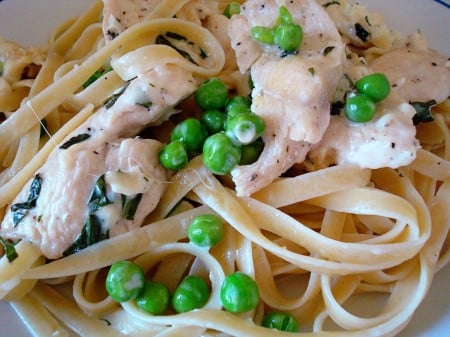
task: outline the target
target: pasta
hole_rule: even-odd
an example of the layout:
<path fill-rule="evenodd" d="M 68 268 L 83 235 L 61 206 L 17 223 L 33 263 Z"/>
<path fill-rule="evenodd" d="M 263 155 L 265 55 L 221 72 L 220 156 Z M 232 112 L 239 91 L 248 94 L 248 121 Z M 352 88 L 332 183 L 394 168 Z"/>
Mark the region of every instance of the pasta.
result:
<path fill-rule="evenodd" d="M 157 1 L 135 13 L 135 1 L 95 1 L 87 11 L 57 28 L 44 48 L 24 48 L 0 38 L 0 119 L 0 234 L 4 251 L 0 259 L 0 300 L 9 302 L 35 336 L 331 336 L 394 336 L 404 329 L 429 291 L 435 274 L 449 263 L 450 193 L 450 72 L 447 59 L 426 47 L 426 39 L 418 33 L 407 37 L 389 29 L 381 16 L 350 0 L 338 1 L 241 1 L 239 14 L 224 16 L 230 1 L 176 0 Z M 186 166 L 178 170 L 164 170 L 158 160 L 163 144 L 169 143 L 172 129 L 180 120 L 201 115 L 194 96 L 200 85 L 212 77 L 221 80 L 232 95 L 251 97 L 253 111 L 265 119 L 264 147 L 257 162 L 236 167 L 227 175 L 214 174 L 205 164 L 201 154 L 191 155 Z M 170 308 L 158 316 L 144 311 L 132 300 L 117 303 L 104 287 L 109 269 L 115 262 L 128 260 L 142 268 L 147 279 L 164 284 L 172 294 L 187 274 L 204 278 L 211 290 L 205 305 L 179 314 Z M 331 110 L 347 99 L 357 80 L 375 71 L 387 73 L 392 87 L 388 98 L 376 104 L 375 120 L 358 124 L 346 120 L 342 108 L 337 115 Z M 287 53 L 251 37 L 246 28 L 279 25 L 283 7 L 288 11 L 283 20 L 301 22 L 304 36 L 299 52 Z M 221 288 L 228 275 L 241 271 L 255 281 L 259 292 L 258 304 L 253 309 L 235 313 L 224 309 Z M 206 214 L 217 214 L 224 223 L 221 241 L 210 249 L 189 242 L 188 228 L 195 217 Z M 428 64 L 417 81 L 410 85 L 408 72 L 389 68 L 397 51 L 406 50 Z M 262 323 L 269 312 L 287 313 L 298 322 L 299 331 L 292 333 L 269 328 Z M 59 214 L 65 206 L 72 209 L 66 213 L 73 217 L 82 213 L 82 225 L 96 218 L 117 223 L 94 234 Z M 369 314 L 350 303 L 362 299 L 375 309 Z M 441 84 L 420 90 L 425 96 L 415 97 L 416 86 L 428 81 Z M 305 80 L 310 87 L 298 91 L 286 85 Z M 94 193 L 101 193 L 94 210 L 90 207 Z M 90 237 L 86 245 L 74 246 L 83 235 Z M 136 202 L 130 217 L 122 212 Z M 50 178 L 54 185 L 47 192 L 44 185 Z M 312 120 L 325 110 L 325 120 Z M 426 112 L 418 117 L 414 104 Z M 91 83 L 85 84 L 95 72 L 98 76 Z M 312 107 L 317 116 L 303 113 Z M 299 115 L 285 116 L 298 110 Z"/>

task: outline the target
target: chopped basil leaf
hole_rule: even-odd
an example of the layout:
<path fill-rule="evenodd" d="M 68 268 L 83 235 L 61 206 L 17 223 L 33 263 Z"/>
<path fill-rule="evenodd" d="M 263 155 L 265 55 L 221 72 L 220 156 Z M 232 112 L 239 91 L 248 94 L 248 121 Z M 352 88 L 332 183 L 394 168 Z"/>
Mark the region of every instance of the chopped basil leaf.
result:
<path fill-rule="evenodd" d="M 364 42 L 366 42 L 370 34 L 360 23 L 356 23 L 355 26 L 356 35 Z"/>
<path fill-rule="evenodd" d="M 309 73 L 313 76 L 315 75 L 315 71 L 314 67 L 309 67 L 311 68 L 308 68 Z"/>
<path fill-rule="evenodd" d="M 99 242 L 108 238 L 109 236 L 109 232 L 105 233 L 102 233 L 102 228 L 101 223 L 98 217 L 94 214 L 90 214 L 87 219 L 86 223 L 78 237 L 70 247 L 63 252 L 63 256 L 67 256 L 82 250 L 89 246 Z"/>
<path fill-rule="evenodd" d="M 416 125 L 422 122 L 430 122 L 434 121 L 434 117 L 431 111 L 431 107 L 438 103 L 434 100 L 429 100 L 431 101 L 423 102 L 410 102 L 410 103 L 414 108 L 416 110 L 416 114 L 413 117 L 413 124 Z"/>
<path fill-rule="evenodd" d="M 3 71 L 4 67 L 3 62 L 0 62 L 0 76 L 4 75 L 3 74 Z"/>
<path fill-rule="evenodd" d="M 108 320 L 104 318 L 98 318 L 103 321 L 104 321 L 106 326 L 111 326 L 111 322 Z"/>
<path fill-rule="evenodd" d="M 134 216 L 141 200 L 143 195 L 142 193 L 138 193 L 134 198 L 128 198 L 127 196 L 123 195 L 122 196 L 122 215 L 125 219 L 130 220 L 134 220 Z"/>
<path fill-rule="evenodd" d="M 123 94 L 129 85 L 130 83 L 130 81 L 128 81 L 118 92 L 114 94 L 103 103 L 103 106 L 107 109 L 111 108 L 115 103 L 119 97 Z"/>
<path fill-rule="evenodd" d="M 326 8 L 331 5 L 338 4 L 336 5 L 340 5 L 340 2 L 336 1 L 331 1 L 329 2 L 324 4 L 323 7 Z"/>
<path fill-rule="evenodd" d="M 99 78 L 105 74 L 111 71 L 112 71 L 112 67 L 110 66 L 106 67 L 103 67 L 94 72 L 83 85 L 83 88 L 86 88 L 94 82 Z"/>
<path fill-rule="evenodd" d="M 166 35 L 168 38 L 172 38 L 176 40 L 179 40 L 188 41 L 186 37 L 180 34 L 173 32 L 167 32 Z"/>
<path fill-rule="evenodd" d="M 336 47 L 334 46 L 328 46 L 324 49 L 323 54 L 325 56 L 326 56 Z"/>
<path fill-rule="evenodd" d="M 89 212 L 92 213 L 96 212 L 96 211 L 105 206 L 111 204 L 111 201 L 107 198 L 106 193 L 106 184 L 105 179 L 103 174 L 102 176 L 100 176 L 96 182 L 88 202 Z"/>
<path fill-rule="evenodd" d="M 29 210 L 36 206 L 36 202 L 39 196 L 41 189 L 42 183 L 42 179 L 39 174 L 36 174 L 30 186 L 29 193 L 27 201 L 20 203 L 16 203 L 11 206 L 11 210 L 13 217 L 13 222 L 14 226 L 17 226 L 27 214 Z"/>
<path fill-rule="evenodd" d="M 149 108 L 151 107 L 153 103 L 150 101 L 146 102 L 140 103 L 135 103 L 138 105 L 143 107 L 147 109 L 151 109 Z"/>
<path fill-rule="evenodd" d="M 74 145 L 90 138 L 90 134 L 84 133 L 85 134 L 80 134 L 76 136 L 72 137 L 67 141 L 60 146 L 59 148 L 64 150 L 67 149 L 73 145 Z"/>
<path fill-rule="evenodd" d="M 172 48 L 178 52 L 179 54 L 185 58 L 190 62 L 196 65 L 198 65 L 199 64 L 195 62 L 192 57 L 189 53 L 173 45 L 167 38 L 167 37 L 161 34 L 156 37 L 156 44 L 166 45 Z"/>
<path fill-rule="evenodd" d="M 200 50 L 200 56 L 202 59 L 206 59 L 208 56 L 208 55 L 201 47 Z"/>
<path fill-rule="evenodd" d="M 3 239 L 5 238 L 0 237 L 0 244 L 2 245 L 5 252 L 7 258 L 10 263 L 14 261 L 18 256 L 18 254 L 15 248 L 15 243 L 12 243 L 7 240 Z"/>
<path fill-rule="evenodd" d="M 370 26 L 372 26 L 370 22 L 369 21 L 368 17 L 366 14 L 365 19 L 366 23 Z"/>

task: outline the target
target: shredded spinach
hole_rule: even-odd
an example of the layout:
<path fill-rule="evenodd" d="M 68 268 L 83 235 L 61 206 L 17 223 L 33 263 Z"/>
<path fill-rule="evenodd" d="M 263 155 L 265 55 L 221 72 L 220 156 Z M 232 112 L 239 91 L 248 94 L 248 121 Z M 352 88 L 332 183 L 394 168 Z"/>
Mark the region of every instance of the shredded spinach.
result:
<path fill-rule="evenodd" d="M 149 108 L 154 104 L 150 101 L 146 101 L 148 102 L 139 103 L 135 103 L 138 105 L 143 107 L 147 109 L 151 109 Z"/>
<path fill-rule="evenodd" d="M 86 139 L 90 138 L 90 134 L 84 133 L 83 133 L 70 138 L 69 140 L 62 144 L 59 148 L 64 150 L 69 148 L 73 145 L 80 143 L 83 141 L 88 140 Z"/>
<path fill-rule="evenodd" d="M 185 58 L 190 62 L 196 65 L 198 65 L 199 64 L 195 62 L 191 55 L 187 52 L 175 46 L 169 41 L 167 37 L 161 34 L 156 37 L 156 44 L 166 45 L 176 50 L 179 54 Z"/>
<path fill-rule="evenodd" d="M 315 75 L 315 71 L 314 67 L 309 67 L 311 68 L 308 68 L 309 73 L 313 76 Z"/>
<path fill-rule="evenodd" d="M 356 35 L 364 42 L 366 42 L 370 34 L 360 23 L 356 23 L 355 26 Z"/>
<path fill-rule="evenodd" d="M 324 49 L 323 54 L 323 56 L 327 56 L 335 47 L 336 46 L 328 46 Z"/>
<path fill-rule="evenodd" d="M 332 103 L 331 107 L 330 114 L 331 115 L 335 116 L 340 115 L 341 112 L 345 105 L 346 104 L 342 101 L 338 101 L 333 103 Z"/>
<path fill-rule="evenodd" d="M 119 97 L 123 94 L 129 85 L 131 80 L 130 80 L 116 93 L 114 94 L 106 100 L 103 104 L 103 106 L 107 109 L 111 108 L 115 103 Z"/>
<path fill-rule="evenodd" d="M 129 198 L 126 196 L 122 194 L 122 215 L 125 219 L 130 220 L 134 220 L 134 216 L 141 200 L 143 195 L 142 193 L 138 193 L 135 197 L 131 198 Z"/>
<path fill-rule="evenodd" d="M 3 74 L 3 71 L 4 67 L 3 62 L 0 62 L 0 76 L 4 75 Z"/>
<path fill-rule="evenodd" d="M 71 246 L 63 252 L 63 256 L 67 256 L 73 254 L 86 248 L 89 246 L 109 238 L 109 232 L 103 233 L 100 219 L 94 214 L 90 214 L 80 234 Z"/>
<path fill-rule="evenodd" d="M 180 34 L 173 32 L 167 32 L 165 35 L 169 38 L 171 38 L 177 40 L 188 41 L 188 39 L 184 36 Z"/>
<path fill-rule="evenodd" d="M 414 108 L 416 110 L 416 114 L 413 117 L 413 124 L 416 125 L 422 122 L 430 122 L 434 121 L 434 117 L 431 111 L 431 107 L 438 103 L 434 100 L 429 100 L 431 101 L 423 102 L 410 102 L 410 103 Z"/>
<path fill-rule="evenodd" d="M 15 244 L 17 244 L 13 242 L 13 243 L 8 240 L 3 239 L 5 238 L 0 237 L 0 244 L 2 245 L 7 258 L 10 263 L 14 261 L 18 256 L 18 254 L 15 248 Z"/>
<path fill-rule="evenodd" d="M 105 74 L 113 70 L 111 66 L 106 66 L 108 67 L 102 67 L 96 71 L 89 77 L 83 85 L 83 88 L 86 88 L 94 82 L 99 78 Z"/>
<path fill-rule="evenodd" d="M 326 8 L 331 5 L 338 4 L 336 5 L 340 5 L 340 2 L 336 1 L 331 1 L 329 2 L 324 4 L 323 7 Z"/>
<path fill-rule="evenodd" d="M 36 206 L 36 202 L 39 196 L 41 189 L 42 183 L 42 179 L 39 174 L 36 174 L 33 179 L 31 183 L 28 197 L 26 202 L 16 203 L 11 206 L 11 210 L 13 217 L 13 223 L 16 227 L 28 213 L 28 211 Z"/>
<path fill-rule="evenodd" d="M 97 180 L 93 189 L 90 197 L 88 202 L 89 212 L 92 213 L 96 212 L 98 210 L 103 207 L 112 203 L 107 197 L 106 194 L 106 184 L 105 180 L 104 175 L 101 175 Z"/>

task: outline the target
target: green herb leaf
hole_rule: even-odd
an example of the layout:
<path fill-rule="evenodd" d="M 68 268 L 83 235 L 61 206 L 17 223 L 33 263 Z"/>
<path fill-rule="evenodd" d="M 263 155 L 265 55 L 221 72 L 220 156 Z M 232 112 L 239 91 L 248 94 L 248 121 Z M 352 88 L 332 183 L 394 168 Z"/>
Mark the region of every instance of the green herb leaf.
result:
<path fill-rule="evenodd" d="M 355 26 L 356 35 L 364 42 L 366 42 L 370 34 L 360 23 L 356 23 Z"/>
<path fill-rule="evenodd" d="M 195 62 L 191 55 L 187 52 L 175 46 L 169 41 L 167 37 L 161 34 L 157 36 L 156 39 L 155 43 L 157 44 L 166 45 L 174 49 L 175 50 L 182 56 L 190 62 L 196 65 L 198 65 L 199 64 Z"/>
<path fill-rule="evenodd" d="M 5 252 L 7 258 L 10 263 L 14 261 L 18 256 L 18 254 L 15 248 L 15 244 L 17 243 L 12 243 L 7 240 L 3 239 L 5 238 L 0 237 L 0 244 L 2 245 Z"/>
<path fill-rule="evenodd" d="M 147 102 L 137 103 L 136 104 L 143 107 L 147 109 L 151 109 L 149 108 L 151 107 L 153 103 L 150 101 Z"/>
<path fill-rule="evenodd" d="M 90 134 L 84 133 L 85 134 L 80 134 L 76 136 L 72 137 L 67 141 L 60 146 L 59 148 L 64 150 L 67 149 L 73 145 L 74 145 L 90 138 Z"/>
<path fill-rule="evenodd" d="M 86 88 L 94 82 L 99 78 L 105 74 L 113 70 L 111 66 L 107 66 L 109 67 L 103 67 L 93 73 L 83 85 L 83 88 Z"/>
<path fill-rule="evenodd" d="M 31 183 L 28 196 L 27 201 L 20 203 L 16 203 L 11 206 L 11 210 L 13 217 L 13 223 L 16 227 L 28 213 L 28 211 L 36 206 L 36 202 L 39 196 L 41 189 L 42 183 L 42 179 L 39 174 L 36 174 Z"/>
<path fill-rule="evenodd" d="M 142 193 L 138 193 L 134 198 L 128 198 L 127 196 L 123 195 L 122 196 L 122 215 L 125 219 L 129 220 L 133 220 L 135 214 L 143 195 Z"/>
<path fill-rule="evenodd" d="M 431 101 L 423 102 L 410 102 L 410 103 L 414 108 L 416 110 L 416 114 L 413 117 L 413 124 L 416 125 L 422 122 L 430 122 L 434 121 L 434 117 L 431 111 L 432 106 L 433 106 L 438 103 L 434 100 L 429 100 Z"/>
<path fill-rule="evenodd" d="M 308 68 L 309 73 L 313 76 L 315 75 L 315 71 L 314 67 L 309 67 L 311 68 Z"/>
<path fill-rule="evenodd" d="M 331 1 L 329 2 L 324 4 L 323 7 L 326 8 L 330 6 L 330 5 L 334 5 L 335 4 L 340 5 L 340 2 L 336 1 Z"/>
<path fill-rule="evenodd" d="M 324 49 L 323 54 L 323 56 L 327 56 L 335 47 L 336 46 L 328 46 Z"/>
<path fill-rule="evenodd" d="M 107 109 L 111 108 L 115 103 L 119 97 L 123 94 L 129 85 L 131 80 L 130 80 L 116 93 L 114 94 L 103 103 L 103 106 Z"/>
<path fill-rule="evenodd" d="M 3 74 L 4 66 L 3 62 L 0 62 L 0 76 L 4 75 Z"/>
<path fill-rule="evenodd" d="M 109 232 L 103 234 L 100 220 L 96 215 L 90 214 L 87 219 L 86 223 L 78 237 L 70 247 L 63 252 L 63 256 L 67 256 L 73 254 L 86 248 L 89 246 L 109 238 Z"/>
<path fill-rule="evenodd" d="M 105 206 L 111 204 L 111 201 L 107 198 L 106 193 L 106 184 L 105 179 L 103 174 L 102 176 L 100 176 L 96 182 L 88 202 L 89 212 L 92 213 L 96 212 L 96 211 Z"/>

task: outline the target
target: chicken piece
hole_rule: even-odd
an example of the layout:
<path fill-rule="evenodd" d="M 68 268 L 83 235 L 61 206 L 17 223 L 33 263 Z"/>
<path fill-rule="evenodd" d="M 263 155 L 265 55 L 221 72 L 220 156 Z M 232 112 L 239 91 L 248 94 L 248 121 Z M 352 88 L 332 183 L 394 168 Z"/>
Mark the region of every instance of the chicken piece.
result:
<path fill-rule="evenodd" d="M 305 163 L 309 169 L 318 169 L 337 164 L 342 165 L 347 164 L 374 169 L 386 167 L 396 168 L 410 164 L 415 159 L 417 151 L 420 147 L 419 142 L 415 137 L 416 131 L 412 121 L 415 112 L 414 108 L 394 93 L 391 93 L 389 97 L 381 102 L 377 103 L 377 112 L 375 118 L 368 122 L 361 124 L 349 122 L 344 116 L 332 116 L 329 126 L 320 143 L 313 145 Z"/>
<path fill-rule="evenodd" d="M 1 231 L 3 237 L 14 239 L 25 238 L 39 246 L 45 256 L 51 259 L 58 258 L 68 251 L 74 242 L 78 241 L 79 248 L 74 247 L 73 252 L 88 245 L 88 241 L 76 240 L 82 237 L 82 231 L 92 237 L 89 243 L 93 243 L 101 237 L 113 236 L 139 226 L 145 216 L 155 208 L 165 188 L 164 183 L 167 179 L 165 170 L 160 166 L 157 157 L 161 144 L 155 140 L 132 139 L 118 140 L 112 143 L 100 142 L 94 139 L 76 144 L 67 149 L 58 149 L 40 170 L 33 181 L 36 186 L 36 177 L 41 180 L 40 189 L 35 202 L 35 206 L 28 209 L 25 204 L 29 199 L 31 182 L 22 190 L 5 216 Z M 133 212 L 127 213 L 122 198 L 137 207 Z M 93 199 L 96 193 L 100 205 L 98 210 L 93 211 Z M 124 191 L 122 187 L 130 181 L 138 188 Z M 100 191 L 92 192 L 101 189 L 102 180 L 106 182 L 104 196 Z"/>
<path fill-rule="evenodd" d="M 39 246 L 45 256 L 52 259 L 77 251 L 107 236 L 112 236 L 139 226 L 146 215 L 151 212 L 158 202 L 163 191 L 167 172 L 159 165 L 158 154 L 162 144 L 154 140 L 132 139 L 121 139 L 135 135 L 147 125 L 160 123 L 175 111 L 174 106 L 193 92 L 196 87 L 192 74 L 175 65 L 163 65 L 150 71 L 129 82 L 124 91 L 113 96 L 110 101 L 77 129 L 68 136 L 61 146 L 55 149 L 33 179 L 23 189 L 9 208 L 1 225 L 0 234 L 3 238 L 20 239 L 27 239 Z"/>
<path fill-rule="evenodd" d="M 112 40 L 129 27 L 143 20 L 147 14 L 148 14 L 157 6 L 160 1 L 158 0 L 104 0 L 103 19 L 102 29 L 106 41 L 110 41 Z"/>
<path fill-rule="evenodd" d="M 241 5 L 241 14 L 232 17 L 229 32 L 239 68 L 243 72 L 250 68 L 254 86 L 252 93 L 252 111 L 262 117 L 267 125 L 263 137 L 265 147 L 258 160 L 250 165 L 236 167 L 231 173 L 235 182 L 238 195 L 247 196 L 272 182 L 294 164 L 303 161 L 311 145 L 320 141 L 329 123 L 330 109 L 330 101 L 342 73 L 342 65 L 344 61 L 344 46 L 336 28 L 324 9 L 313 0 L 293 1 L 274 1 L 250 0 Z M 294 22 L 302 26 L 304 34 L 303 42 L 297 54 L 285 55 L 275 46 L 262 45 L 253 40 L 250 34 L 250 28 L 254 26 L 273 26 L 277 20 L 281 4 L 285 6 L 291 14 Z"/>
<path fill-rule="evenodd" d="M 374 60 L 370 65 L 374 71 L 384 73 L 388 78 L 391 84 L 397 88 L 399 95 L 409 102 L 426 102 L 434 99 L 438 103 L 442 102 L 450 96 L 450 63 L 447 58 L 432 51 L 428 50 L 421 50 L 406 48 L 401 48 L 393 50 Z"/>

